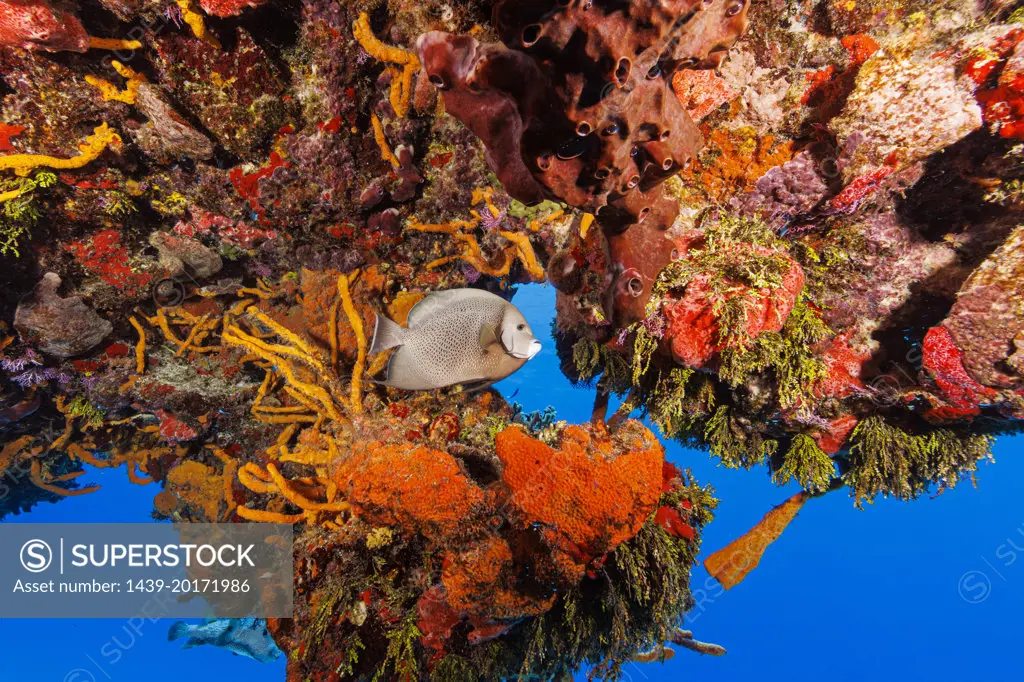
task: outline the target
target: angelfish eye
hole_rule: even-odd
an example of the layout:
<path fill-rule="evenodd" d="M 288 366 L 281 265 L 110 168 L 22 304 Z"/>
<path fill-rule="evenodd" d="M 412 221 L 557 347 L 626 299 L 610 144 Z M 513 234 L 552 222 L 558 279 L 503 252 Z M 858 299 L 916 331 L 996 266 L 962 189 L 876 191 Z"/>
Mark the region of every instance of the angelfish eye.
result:
<path fill-rule="evenodd" d="M 517 325 L 517 330 L 521 331 L 525 329 L 525 324 L 521 324 Z"/>

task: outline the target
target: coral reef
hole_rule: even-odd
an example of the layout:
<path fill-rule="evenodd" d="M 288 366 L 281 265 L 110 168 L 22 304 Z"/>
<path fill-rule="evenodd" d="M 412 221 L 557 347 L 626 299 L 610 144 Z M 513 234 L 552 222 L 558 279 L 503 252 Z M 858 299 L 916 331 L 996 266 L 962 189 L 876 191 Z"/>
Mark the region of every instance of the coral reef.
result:
<path fill-rule="evenodd" d="M 619 253 L 612 237 L 596 265 L 605 282 L 575 280 L 559 260 L 549 263 L 549 275 L 560 291 L 558 325 L 563 366 L 572 377 L 626 397 L 617 419 L 641 409 L 669 436 L 707 448 L 727 466 L 766 466 L 777 484 L 794 480 L 812 494 L 846 485 L 858 506 L 882 494 L 910 500 L 932 487 L 951 487 L 988 456 L 987 434 L 1020 429 L 1021 397 L 1018 369 L 1020 323 L 1017 291 L 1018 151 L 1002 140 L 1014 137 L 1015 55 L 1021 30 L 1000 22 L 999 10 L 950 15 L 944 5 L 889 25 L 860 19 L 848 29 L 796 37 L 779 28 L 798 18 L 791 10 L 750 9 L 755 32 L 739 41 L 716 79 L 684 72 L 674 78 L 678 93 L 698 114 L 707 143 L 692 165 L 666 184 L 681 205 L 660 255 L 633 227 L 626 235 L 643 253 L 626 290 L 636 296 L 633 307 L 611 283 Z M 786 71 L 787 55 L 809 54 L 799 69 Z"/>
<path fill-rule="evenodd" d="M 886 496 L 908 501 L 972 478 L 996 434 L 1019 431 L 1024 417 L 1024 146 L 1024 32 L 1010 3 L 692 0 L 392 2 L 217 0 L 104 0 L 75 6 L 55 0 L 17 0 L 0 4 L 0 452 L 1 515 L 95 491 L 87 467 L 122 468 L 131 482 L 154 488 L 154 515 L 162 520 L 296 523 L 296 617 L 269 624 L 289 663 L 289 679 L 562 679 L 586 667 L 593 677 L 616 678 L 626 662 L 667 660 L 675 646 L 701 653 L 723 653 L 677 628 L 691 601 L 688 577 L 716 503 L 710 490 L 665 462 L 659 439 L 638 419 L 734 468 L 764 467 L 770 483 L 803 489 L 708 564 L 726 587 L 741 581 L 807 500 L 845 488 L 857 508 Z M 518 284 L 548 280 L 557 290 L 555 336 L 564 373 L 599 388 L 590 423 L 566 425 L 552 410 L 526 413 L 493 391 L 404 393 L 375 384 L 388 359 L 366 355 L 376 313 L 400 321 L 429 292 L 470 286 L 512 297 Z"/>

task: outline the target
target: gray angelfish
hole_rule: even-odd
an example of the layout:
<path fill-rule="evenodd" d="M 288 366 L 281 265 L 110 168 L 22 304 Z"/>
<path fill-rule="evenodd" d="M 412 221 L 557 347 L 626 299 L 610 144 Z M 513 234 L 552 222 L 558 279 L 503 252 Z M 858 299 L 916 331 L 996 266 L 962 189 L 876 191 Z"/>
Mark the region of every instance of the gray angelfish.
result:
<path fill-rule="evenodd" d="M 244 656 L 262 663 L 267 663 L 278 659 L 282 653 L 268 631 L 266 620 L 253 618 L 239 619 L 204 619 L 202 623 L 193 625 L 178 621 L 172 625 L 168 633 L 168 640 L 173 641 L 183 637 L 188 637 L 182 648 L 186 649 L 205 644 L 223 648 L 237 655 Z"/>
<path fill-rule="evenodd" d="M 459 384 L 489 385 L 512 374 L 538 353 L 541 347 L 521 312 L 509 302 L 494 294 L 479 289 L 456 289 L 429 294 L 411 310 L 405 328 L 378 314 L 370 354 L 398 347 L 389 362 L 386 380 L 379 383 L 396 388 L 410 390 L 431 390 Z"/>

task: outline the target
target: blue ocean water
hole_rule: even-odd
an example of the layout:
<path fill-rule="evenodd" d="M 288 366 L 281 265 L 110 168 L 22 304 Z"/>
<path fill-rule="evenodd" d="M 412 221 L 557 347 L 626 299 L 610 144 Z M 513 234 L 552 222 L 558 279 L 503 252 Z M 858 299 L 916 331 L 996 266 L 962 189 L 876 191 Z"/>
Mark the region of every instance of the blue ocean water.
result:
<path fill-rule="evenodd" d="M 932 682 L 952 682 L 1018 676 L 1019 617 L 1024 610 L 1024 497 L 1019 493 L 1024 474 L 1024 439 L 1003 438 L 995 446 L 996 463 L 981 466 L 976 490 L 967 483 L 934 499 L 905 503 L 882 501 L 860 512 L 841 491 L 809 502 L 781 539 L 768 549 L 760 566 L 739 586 L 725 593 L 698 567 L 691 583 L 698 603 L 685 624 L 699 639 L 725 645 L 728 655 L 714 658 L 682 650 L 666 664 L 627 665 L 626 679 L 649 682 L 689 679 L 861 682 L 865 677 L 883 681 L 927 678 Z M 232 679 L 250 682 L 282 682 L 285 662 L 263 665 L 208 646 L 185 651 L 165 639 L 171 621 L 136 624 L 139 634 L 123 619 L 95 620 L 0 620 L 0 680 L 47 682 L 172 682 Z M 554 405 L 561 419 L 578 422 L 590 417 L 594 390 L 574 389 L 561 374 L 549 331 L 554 307 L 554 289 L 539 285 L 522 288 L 514 299 L 545 346 L 540 354 L 496 388 L 531 411 Z M 718 467 L 705 453 L 666 443 L 668 458 L 713 485 L 722 501 L 715 520 L 704 532 L 705 554 L 729 543 L 797 489 L 775 488 L 764 471 L 736 471 Z M 9 522 L 148 522 L 155 488 L 130 485 L 123 470 L 90 470 L 85 480 L 103 485 L 98 493 L 35 508 Z"/>

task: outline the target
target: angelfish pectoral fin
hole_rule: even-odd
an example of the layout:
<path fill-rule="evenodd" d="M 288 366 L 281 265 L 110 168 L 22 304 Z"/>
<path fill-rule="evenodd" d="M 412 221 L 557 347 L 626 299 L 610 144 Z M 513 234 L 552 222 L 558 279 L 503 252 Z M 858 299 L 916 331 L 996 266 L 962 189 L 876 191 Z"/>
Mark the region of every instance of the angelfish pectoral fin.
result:
<path fill-rule="evenodd" d="M 491 324 L 484 324 L 481 328 L 479 338 L 480 347 L 485 349 L 499 341 L 495 325 Z"/>

